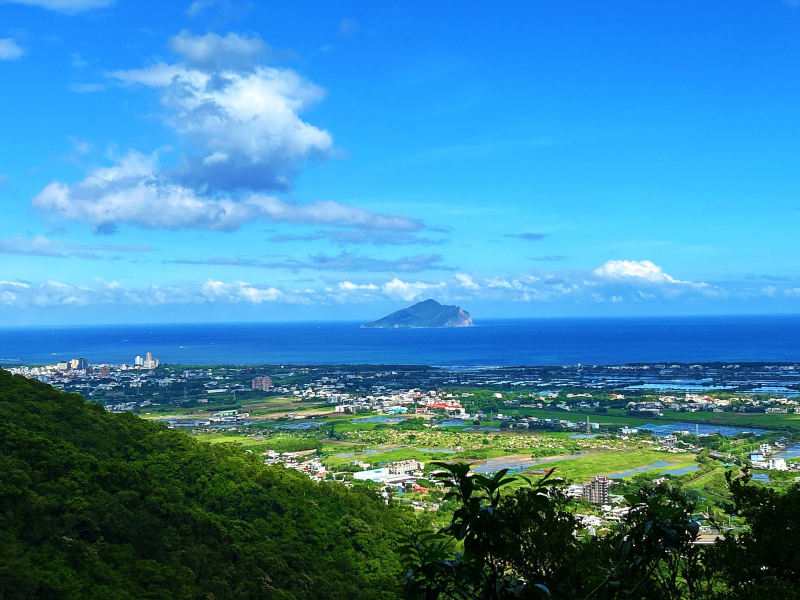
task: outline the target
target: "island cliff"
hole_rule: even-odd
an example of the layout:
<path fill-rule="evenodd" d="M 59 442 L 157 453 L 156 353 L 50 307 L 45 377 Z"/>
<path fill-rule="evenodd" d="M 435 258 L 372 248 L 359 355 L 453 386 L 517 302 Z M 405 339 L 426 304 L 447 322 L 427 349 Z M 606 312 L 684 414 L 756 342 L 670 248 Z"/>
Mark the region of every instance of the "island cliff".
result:
<path fill-rule="evenodd" d="M 423 328 L 468 327 L 473 325 L 470 314 L 455 305 L 442 305 L 431 298 L 407 308 L 399 310 L 381 319 L 362 325 L 362 328 L 397 328 L 404 327 Z"/>

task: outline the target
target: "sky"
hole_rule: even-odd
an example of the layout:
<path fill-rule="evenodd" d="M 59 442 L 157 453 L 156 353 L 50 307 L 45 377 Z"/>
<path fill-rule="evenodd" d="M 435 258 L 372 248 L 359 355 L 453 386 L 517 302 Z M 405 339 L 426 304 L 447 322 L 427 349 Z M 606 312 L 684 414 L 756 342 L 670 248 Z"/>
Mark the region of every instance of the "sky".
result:
<path fill-rule="evenodd" d="M 76 0 L 0 0 L 0 325 L 202 321 L 371 320 L 425 298 L 462 306 L 476 318 L 799 313 L 800 302 L 800 1 L 506 2 L 292 2 Z"/>

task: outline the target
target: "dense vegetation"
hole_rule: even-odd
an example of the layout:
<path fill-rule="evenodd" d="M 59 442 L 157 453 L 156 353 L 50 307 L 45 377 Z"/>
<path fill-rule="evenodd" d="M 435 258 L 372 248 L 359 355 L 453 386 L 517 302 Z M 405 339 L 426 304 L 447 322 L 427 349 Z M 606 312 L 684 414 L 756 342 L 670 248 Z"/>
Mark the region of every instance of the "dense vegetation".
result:
<path fill-rule="evenodd" d="M 405 512 L 388 507 L 370 491 L 333 484 L 316 484 L 294 470 L 264 467 L 261 457 L 227 445 L 208 445 L 130 414 L 113 415 L 79 397 L 0 370 L 0 598 L 102 599 L 185 598 L 215 600 L 234 598 L 306 599 L 396 598 L 400 566 L 391 546 L 396 532 L 407 527 Z"/>
<path fill-rule="evenodd" d="M 594 536 L 578 528 L 573 505 L 554 476 L 523 484 L 502 471 L 492 479 L 473 473 L 465 463 L 439 464 L 438 478 L 446 485 L 445 505 L 453 511 L 449 524 L 427 532 L 407 511 L 387 505 L 366 487 L 314 483 L 296 471 L 264 466 L 261 456 L 236 445 L 211 445 L 129 414 L 113 415 L 79 397 L 0 370 L 0 599 L 182 599 L 387 599 L 400 597 L 430 600 L 449 598 L 498 600 L 507 598 L 743 600 L 749 598 L 800 600 L 800 553 L 796 552 L 800 521 L 800 485 L 786 485 L 783 492 L 750 483 L 748 475 L 728 473 L 725 510 L 740 527 L 712 546 L 695 545 L 703 516 L 695 498 L 671 487 L 629 482 L 623 486 L 630 515 L 608 535 Z M 404 427 L 414 433 L 421 424 L 410 420 Z"/>
<path fill-rule="evenodd" d="M 746 519 L 746 526 L 712 545 L 697 545 L 700 523 L 697 506 L 681 491 L 665 485 L 652 486 L 647 483 L 625 497 L 631 512 L 611 535 L 576 537 L 578 526 L 557 481 L 545 477 L 522 487 L 503 470 L 491 478 L 473 473 L 465 463 L 441 464 L 438 475 L 449 491 L 445 498 L 457 504 L 451 522 L 440 530 L 410 533 L 400 550 L 407 570 L 404 585 L 407 598 L 434 600 L 441 598 L 495 600 L 516 598 L 714 600 L 791 600 L 800 598 L 800 557 L 797 538 L 800 525 L 800 486 L 794 485 L 785 493 L 750 485 L 748 475 L 727 478 L 733 501 L 728 508 L 731 514 Z"/>

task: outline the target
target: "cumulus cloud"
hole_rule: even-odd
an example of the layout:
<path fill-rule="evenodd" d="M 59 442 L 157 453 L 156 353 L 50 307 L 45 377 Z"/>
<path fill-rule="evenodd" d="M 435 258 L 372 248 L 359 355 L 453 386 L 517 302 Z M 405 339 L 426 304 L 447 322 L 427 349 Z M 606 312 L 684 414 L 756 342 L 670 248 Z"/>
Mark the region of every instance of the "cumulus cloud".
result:
<path fill-rule="evenodd" d="M 285 297 L 285 294 L 277 288 L 273 287 L 258 287 L 245 282 L 240 282 L 226 283 L 209 279 L 203 285 L 201 289 L 201 293 L 207 300 L 212 301 L 224 300 L 231 301 L 243 300 L 255 304 L 261 304 L 265 302 L 274 302 Z"/>
<path fill-rule="evenodd" d="M 626 275 L 615 278 L 599 275 L 593 270 L 566 270 L 551 272 L 532 272 L 506 276 L 456 273 L 435 276 L 375 275 L 368 261 L 362 275 L 339 277 L 328 275 L 322 284 L 309 286 L 307 278 L 283 285 L 212 279 L 198 282 L 187 281 L 142 287 L 126 287 L 116 282 L 79 285 L 50 281 L 35 283 L 24 281 L 0 281 L 0 306 L 35 307 L 116 305 L 123 306 L 198 303 L 262 304 L 267 303 L 285 303 L 311 305 L 356 304 L 391 301 L 411 302 L 431 296 L 442 302 L 459 304 L 468 308 L 472 302 L 538 303 L 560 303 L 611 306 L 632 303 L 717 302 L 719 298 L 730 297 L 731 292 L 709 285 L 673 283 L 680 280 Z M 343 254 L 336 257 L 310 257 L 301 261 L 276 260 L 274 265 L 251 259 L 210 259 L 206 261 L 179 261 L 185 264 L 232 264 L 257 267 L 270 266 L 290 268 L 302 265 L 321 271 L 338 271 L 341 264 L 352 270 L 361 258 Z M 759 298 L 771 302 L 795 302 L 800 296 L 800 287 L 766 290 L 755 287 L 735 296 L 739 298 Z M 316 268 L 332 261 L 334 268 Z"/>
<path fill-rule="evenodd" d="M 380 289 L 377 285 L 371 283 L 369 284 L 356 284 L 349 281 L 338 282 L 338 288 L 341 290 L 353 291 L 354 290 L 365 290 L 376 291 Z"/>
<path fill-rule="evenodd" d="M 327 201 L 304 203 L 280 200 L 266 191 L 290 189 L 296 174 L 307 161 L 329 157 L 334 146 L 330 133 L 301 119 L 300 114 L 324 98 L 325 90 L 290 69 L 261 66 L 257 61 L 272 52 L 268 45 L 255 35 L 209 33 L 198 37 L 184 31 L 170 39 L 169 46 L 182 60 L 173 64 L 163 62 L 145 68 L 112 72 L 109 77 L 123 86 L 142 85 L 159 91 L 164 108 L 164 123 L 176 131 L 188 149 L 170 168 L 162 167 L 157 154 L 146 155 L 131 149 L 111 166 L 93 169 L 80 183 L 52 182 L 31 200 L 33 207 L 47 214 L 91 224 L 97 233 L 111 233 L 121 224 L 150 228 L 233 231 L 252 221 L 335 227 L 358 231 L 318 231 L 310 236 L 340 244 L 433 244 L 442 241 L 413 235 L 425 228 L 421 220 L 406 216 L 376 213 L 350 205 Z M 70 88 L 79 93 L 103 90 L 104 84 L 75 84 Z"/>
<path fill-rule="evenodd" d="M 140 84 L 160 90 L 162 102 L 168 112 L 165 123 L 188 141 L 198 152 L 186 155 L 172 173 L 172 177 L 187 186 L 230 191 L 244 189 L 261 190 L 290 188 L 295 175 L 306 161 L 330 156 L 334 142 L 328 132 L 302 120 L 299 115 L 326 96 L 323 88 L 308 81 L 292 70 L 256 65 L 257 58 L 269 48 L 259 37 L 246 37 L 231 33 L 223 37 L 212 33 L 195 37 L 185 31 L 169 40 L 171 48 L 182 57 L 183 62 L 176 64 L 161 63 L 142 69 L 115 71 L 111 76 L 124 85 Z"/>
<path fill-rule="evenodd" d="M 455 277 L 462 287 L 469 289 L 478 289 L 480 286 L 476 283 L 473 280 L 468 274 L 459 273 L 454 275 Z"/>
<path fill-rule="evenodd" d="M 651 301 L 661 298 L 672 298 L 683 295 L 698 295 L 708 297 L 724 295 L 724 290 L 706 283 L 680 280 L 664 272 L 663 268 L 647 260 L 640 261 L 630 260 L 610 260 L 592 271 L 595 285 L 603 285 L 614 284 L 627 289 L 645 287 L 649 291 L 639 290 L 633 291 L 632 299 Z"/>
<path fill-rule="evenodd" d="M 414 273 L 431 270 L 452 270 L 442 263 L 442 256 L 438 254 L 428 254 L 402 257 L 398 259 L 382 259 L 360 256 L 344 252 L 336 256 L 330 256 L 322 253 L 309 256 L 305 259 L 300 259 L 288 257 L 275 260 L 267 260 L 256 258 L 231 258 L 221 257 L 198 260 L 194 259 L 183 259 L 168 261 L 177 264 L 251 267 L 269 269 L 286 269 L 296 273 L 302 270 L 344 272 L 381 272 Z"/>
<path fill-rule="evenodd" d="M 148 252 L 152 251 L 153 247 L 146 245 L 95 244 L 74 243 L 57 240 L 52 240 L 43 236 L 35 236 L 31 238 L 16 237 L 0 239 L 0 254 L 24 255 L 65 258 L 108 259 L 108 253 L 125 253 Z"/>
<path fill-rule="evenodd" d="M 331 304 L 380 300 L 411 300 L 430 290 L 443 288 L 444 283 L 432 284 L 421 282 L 406 282 L 395 278 L 380 284 L 356 284 L 346 280 L 324 291 L 309 289 L 291 291 L 267 284 L 209 279 L 203 282 L 184 282 L 135 288 L 122 285 L 117 282 L 97 282 L 92 285 L 75 285 L 52 280 L 39 283 L 0 280 L 0 308 L 9 307 L 25 309 L 37 308 L 110 306 L 153 306 L 199 304 L 232 304 L 258 305 L 268 303 L 301 304 Z"/>
<path fill-rule="evenodd" d="M 405 282 L 397 278 L 395 278 L 390 281 L 383 284 L 382 289 L 387 296 L 409 302 L 415 300 L 421 295 L 429 293 L 429 290 L 445 287 L 446 283 L 431 284 L 420 282 Z"/>
<path fill-rule="evenodd" d="M 9 61 L 17 60 L 25 54 L 24 50 L 18 45 L 14 39 L 10 38 L 0 38 L 0 60 Z"/>
<path fill-rule="evenodd" d="M 353 206 L 324 201 L 302 204 L 285 201 L 265 194 L 251 194 L 240 200 L 204 196 L 192 189 L 170 181 L 159 168 L 157 155 L 146 156 L 133 151 L 120 158 L 115 166 L 95 169 L 82 182 L 72 185 L 56 182 L 50 184 L 32 199 L 32 206 L 45 213 L 58 215 L 69 220 L 88 222 L 101 232 L 117 224 L 129 224 L 147 228 L 180 229 L 184 228 L 232 231 L 251 221 L 265 220 L 278 223 L 326 225 L 386 231 L 413 232 L 423 228 L 422 222 L 411 217 L 375 213 Z"/>
<path fill-rule="evenodd" d="M 211 280 L 201 283 L 186 282 L 160 286 L 156 285 L 140 288 L 128 288 L 115 281 L 98 283 L 92 286 L 68 284 L 53 280 L 40 283 L 0 281 L 0 307 L 30 308 L 85 307 L 106 305 L 135 306 L 153 306 L 177 304 L 195 304 L 223 302 L 230 303 L 261 304 L 269 302 L 304 303 L 305 299 L 286 293 L 275 287 L 257 285 L 239 281 L 227 283 Z"/>
<path fill-rule="evenodd" d="M 106 7 L 112 4 L 115 0 L 3 0 L 3 2 L 20 4 L 39 7 L 67 14 L 73 14 L 93 9 Z"/>
<path fill-rule="evenodd" d="M 505 237 L 522 239 L 528 241 L 537 241 L 542 239 L 548 235 L 546 233 L 524 232 L 523 233 L 509 234 L 505 234 Z"/>
<path fill-rule="evenodd" d="M 661 267 L 648 260 L 641 261 L 629 260 L 610 260 L 594 270 L 595 274 L 601 277 L 617 280 L 626 279 L 637 279 L 644 280 L 655 283 L 673 283 L 677 284 L 692 283 L 678 280 L 665 273 Z"/>

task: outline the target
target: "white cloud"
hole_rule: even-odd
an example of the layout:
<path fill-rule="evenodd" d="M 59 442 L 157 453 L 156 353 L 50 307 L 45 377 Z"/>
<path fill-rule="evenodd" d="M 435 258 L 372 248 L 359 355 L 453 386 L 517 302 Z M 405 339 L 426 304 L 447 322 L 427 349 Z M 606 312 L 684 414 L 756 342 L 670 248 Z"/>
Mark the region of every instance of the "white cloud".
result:
<path fill-rule="evenodd" d="M 264 192 L 271 189 L 287 190 L 305 161 L 329 156 L 334 145 L 330 133 L 302 120 L 299 114 L 321 100 L 326 91 L 292 70 L 255 65 L 258 57 L 271 49 L 258 37 L 235 34 L 194 36 L 185 31 L 170 39 L 170 47 L 183 58 L 178 64 L 159 63 L 146 68 L 113 72 L 109 77 L 126 86 L 138 84 L 159 90 L 165 108 L 164 123 L 175 130 L 187 144 L 188 151 L 169 168 L 162 167 L 156 154 L 147 156 L 132 149 L 112 166 L 95 169 L 80 183 L 52 182 L 31 200 L 33 207 L 47 214 L 92 224 L 97 232 L 112 232 L 118 224 L 175 230 L 185 228 L 233 231 L 252 221 L 340 227 L 356 231 L 324 232 L 323 236 L 339 243 L 437 243 L 441 241 L 411 235 L 425 228 L 420 220 L 406 216 L 376 213 L 353 206 L 327 201 L 300 203 L 281 200 Z M 70 86 L 76 92 L 83 93 L 103 90 L 105 85 L 88 83 Z"/>
<path fill-rule="evenodd" d="M 223 37 L 211 32 L 201 36 L 192 36 L 186 29 L 169 40 L 169 47 L 176 53 L 182 56 L 187 66 L 202 69 L 210 69 L 231 68 L 236 69 L 250 67 L 255 64 L 259 56 L 267 49 L 267 45 L 258 37 L 244 37 L 232 32 Z"/>
<path fill-rule="evenodd" d="M 33 284 L 22 282 L 0 281 L 0 306 L 20 308 L 44 308 L 64 306 L 95 306 L 106 305 L 135 306 L 154 306 L 176 304 L 199 304 L 213 302 L 260 304 L 272 302 L 305 303 L 305 299 L 286 294 L 276 287 L 255 285 L 244 282 L 224 282 L 209 280 L 202 284 L 192 283 L 179 283 L 161 286 L 156 285 L 143 288 L 128 288 L 116 282 L 101 282 L 91 287 L 50 280 L 39 284 Z"/>
<path fill-rule="evenodd" d="M 373 284 L 355 284 L 349 281 L 343 281 L 338 284 L 338 288 L 342 290 L 352 291 L 355 290 L 369 290 L 376 291 L 380 289 L 377 285 Z"/>
<path fill-rule="evenodd" d="M 678 280 L 663 272 L 662 268 L 647 260 L 642 261 L 624 260 L 610 260 L 594 270 L 595 275 L 611 279 L 615 279 L 636 278 L 655 283 L 687 283 Z"/>
<path fill-rule="evenodd" d="M 271 302 L 277 300 L 283 296 L 283 292 L 273 287 L 263 289 L 252 287 L 246 284 L 242 284 L 238 291 L 238 295 L 254 304 L 260 304 L 266 302 Z"/>
<path fill-rule="evenodd" d="M 630 281 L 592 282 L 587 278 L 591 271 L 561 271 L 542 277 L 527 275 L 505 277 L 510 286 L 490 287 L 487 283 L 497 277 L 471 274 L 470 278 L 478 288 L 464 287 L 457 276 L 409 281 L 396 277 L 343 278 L 331 283 L 310 286 L 299 281 L 282 285 L 211 279 L 199 282 L 187 281 L 136 288 L 123 286 L 118 282 L 105 283 L 98 281 L 87 286 L 51 281 L 36 283 L 24 281 L 0 281 L 0 305 L 21 308 L 71 306 L 150 306 L 187 304 L 256 305 L 271 303 L 317 305 L 346 304 L 362 304 L 391 301 L 414 302 L 431 296 L 444 303 L 458 304 L 469 310 L 473 303 L 495 302 L 605 305 L 610 312 L 620 303 L 645 304 L 684 302 L 716 302 L 725 295 L 724 290 L 712 296 L 703 289 L 682 285 L 680 295 L 672 294 L 664 285 L 653 285 L 643 288 L 636 279 Z M 760 289 L 752 289 L 740 299 L 759 297 L 766 302 L 786 302 L 790 298 L 800 297 L 800 287 L 777 290 L 773 298 L 763 296 Z"/>
<path fill-rule="evenodd" d="M 410 302 L 423 294 L 428 290 L 446 287 L 445 283 L 435 284 L 429 284 L 418 281 L 414 283 L 409 282 L 405 282 L 397 278 L 395 278 L 390 281 L 383 284 L 382 289 L 387 296 Z"/>
<path fill-rule="evenodd" d="M 480 286 L 474 282 L 470 276 L 466 274 L 459 273 L 454 276 L 464 288 L 471 289 L 478 289 Z"/>
<path fill-rule="evenodd" d="M 32 206 L 45 213 L 58 215 L 69 220 L 88 222 L 101 230 L 117 224 L 127 224 L 150 228 L 176 229 L 187 228 L 232 231 L 251 221 L 266 220 L 279 223 L 327 225 L 390 231 L 417 231 L 424 226 L 419 220 L 403 216 L 374 213 L 357 207 L 328 201 L 301 204 L 284 201 L 272 196 L 261 194 L 251 194 L 239 202 L 228 198 L 217 199 L 200 195 L 194 190 L 169 181 L 159 168 L 157 155 L 146 156 L 132 151 L 120 159 L 115 166 L 95 169 L 82 181 L 72 186 L 58 182 L 50 183 L 32 201 Z"/>
<path fill-rule="evenodd" d="M 187 154 L 171 175 L 184 185 L 200 188 L 205 186 L 228 191 L 244 189 L 259 190 L 290 188 L 295 175 L 306 161 L 328 157 L 333 149 L 333 140 L 328 132 L 302 120 L 299 114 L 323 99 L 325 89 L 308 81 L 291 69 L 255 66 L 255 59 L 268 47 L 257 37 L 246 38 L 232 33 L 224 37 L 212 33 L 197 37 L 183 32 L 170 40 L 170 46 L 184 57 L 184 63 L 171 65 L 162 63 L 142 69 L 114 72 L 111 76 L 125 85 L 140 84 L 160 90 L 162 102 L 169 112 L 165 122 L 193 145 L 199 152 Z"/>
<path fill-rule="evenodd" d="M 651 292 L 634 291 L 634 297 L 638 299 L 654 300 L 658 296 L 651 293 L 653 288 L 657 288 L 663 297 L 674 297 L 686 294 L 698 294 L 710 297 L 724 294 L 724 290 L 716 286 L 712 286 L 706 283 L 680 280 L 664 272 L 661 267 L 648 260 L 637 261 L 633 260 L 609 260 L 591 273 L 597 277 L 595 282 L 587 281 L 587 285 L 601 285 L 612 283 L 627 287 L 644 286 L 651 288 Z"/>
<path fill-rule="evenodd" d="M 9 61 L 17 60 L 18 59 L 25 54 L 24 50 L 18 45 L 14 39 L 10 38 L 2 38 L 0 41 L 0 60 Z"/>
<path fill-rule="evenodd" d="M 69 14 L 73 14 L 93 9 L 106 7 L 112 4 L 115 0 L 2 0 L 3 2 L 20 4 L 39 7 L 55 11 Z"/>

